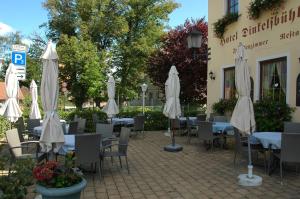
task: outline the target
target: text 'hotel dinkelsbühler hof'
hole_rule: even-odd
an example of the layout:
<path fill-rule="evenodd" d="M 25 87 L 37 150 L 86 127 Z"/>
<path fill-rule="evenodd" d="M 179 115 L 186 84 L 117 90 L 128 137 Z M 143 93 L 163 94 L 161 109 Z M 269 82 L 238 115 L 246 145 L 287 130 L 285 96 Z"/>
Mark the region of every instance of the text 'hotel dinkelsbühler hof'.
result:
<path fill-rule="evenodd" d="M 250 19 L 248 15 L 248 9 L 250 0 L 209 0 L 208 20 L 209 30 L 208 46 L 211 48 L 211 59 L 208 63 L 208 73 L 213 72 L 215 75 L 215 79 L 208 78 L 207 89 L 208 91 L 207 96 L 208 112 L 211 112 L 211 106 L 221 98 L 229 98 L 235 95 L 235 88 L 234 83 L 235 79 L 234 70 L 235 65 L 234 54 L 240 42 L 246 47 L 247 54 L 252 86 L 251 94 L 254 102 L 267 96 L 277 100 L 285 100 L 288 105 L 296 108 L 293 117 L 293 121 L 300 121 L 300 22 L 300 0 L 286 0 L 282 6 L 276 12 L 268 11 L 263 11 L 258 19 Z M 234 22 L 228 26 L 222 40 L 216 37 L 213 30 L 213 23 L 224 16 L 230 10 L 238 13 L 241 15 L 236 22 Z"/>

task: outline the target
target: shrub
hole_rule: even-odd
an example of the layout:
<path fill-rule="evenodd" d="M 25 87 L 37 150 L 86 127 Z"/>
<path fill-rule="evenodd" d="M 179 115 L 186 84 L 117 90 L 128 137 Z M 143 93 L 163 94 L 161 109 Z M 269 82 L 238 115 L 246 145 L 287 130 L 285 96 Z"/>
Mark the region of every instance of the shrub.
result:
<path fill-rule="evenodd" d="M 94 113 L 98 114 L 99 119 L 103 121 L 107 121 L 107 117 L 106 113 L 105 113 L 98 108 L 93 108 L 95 109 L 78 109 L 70 111 L 58 111 L 58 113 L 61 119 L 64 119 L 68 121 L 73 120 L 75 114 L 79 116 L 80 117 L 87 119 L 86 127 L 86 131 L 89 132 L 95 132 L 95 127 L 93 123 L 92 116 L 93 112 Z M 150 109 L 146 109 L 145 112 L 146 121 L 145 122 L 145 130 L 149 131 L 154 130 L 164 130 L 168 128 L 168 119 L 167 117 L 163 115 L 162 110 L 156 111 L 154 111 Z M 119 117 L 130 117 L 132 118 L 143 113 L 141 109 L 126 109 L 126 111 L 122 111 L 116 116 Z M 185 113 L 186 116 L 195 116 L 201 113 L 203 113 L 204 108 L 200 108 L 200 110 L 193 110 L 186 112 Z"/>
<path fill-rule="evenodd" d="M 11 124 L 5 117 L 1 116 L 0 117 L 0 138 L 2 138 L 7 130 L 9 130 L 11 126 Z"/>
<path fill-rule="evenodd" d="M 213 25 L 213 29 L 215 34 L 217 38 L 223 38 L 223 36 L 226 31 L 226 27 L 232 23 L 238 20 L 238 19 L 240 15 L 237 13 L 229 13 L 224 16 L 216 22 Z"/>
<path fill-rule="evenodd" d="M 226 114 L 224 113 L 228 111 L 230 112 L 234 112 L 233 111 L 237 102 L 237 99 L 236 98 L 233 98 L 229 99 L 221 99 L 217 102 L 212 105 L 212 109 L 214 113 L 215 112 L 221 115 L 222 115 Z"/>
<path fill-rule="evenodd" d="M 258 101 L 254 104 L 254 109 L 256 124 L 256 131 L 277 131 L 281 132 L 283 131 L 283 127 L 284 121 L 290 121 L 292 117 L 291 114 L 293 113 L 294 109 L 294 108 L 289 107 L 285 102 L 277 101 L 276 101 L 272 99 L 266 99 Z"/>
<path fill-rule="evenodd" d="M 107 116 L 106 113 L 105 113 L 98 108 L 93 108 L 95 109 L 77 109 L 69 111 L 58 111 L 58 113 L 60 117 L 60 119 L 63 119 L 69 121 L 73 120 L 74 116 L 76 115 L 79 117 L 85 118 L 86 120 L 86 127 L 85 131 L 88 132 L 95 132 L 95 126 L 93 122 L 92 116 L 95 112 L 98 115 L 99 119 L 105 121 L 107 120 Z"/>
<path fill-rule="evenodd" d="M 33 182 L 32 169 L 34 165 L 34 161 L 31 159 L 24 159 L 22 160 L 17 160 L 13 166 L 12 170 L 14 170 L 14 172 L 7 176 L 0 176 L 0 188 L 3 192 L 3 194 L 0 198 L 7 199 L 23 199 L 26 197 L 27 191 L 27 186 L 33 184 Z M 4 169 L 5 162 L 7 162 L 8 161 L 6 157 L 1 157 L 0 161 L 1 163 L 0 165 L 1 169 Z"/>
<path fill-rule="evenodd" d="M 248 12 L 250 19 L 258 19 L 262 11 L 267 10 L 275 10 L 279 8 L 284 2 L 284 0 L 253 0 L 255 1 L 251 1 L 248 10 Z"/>

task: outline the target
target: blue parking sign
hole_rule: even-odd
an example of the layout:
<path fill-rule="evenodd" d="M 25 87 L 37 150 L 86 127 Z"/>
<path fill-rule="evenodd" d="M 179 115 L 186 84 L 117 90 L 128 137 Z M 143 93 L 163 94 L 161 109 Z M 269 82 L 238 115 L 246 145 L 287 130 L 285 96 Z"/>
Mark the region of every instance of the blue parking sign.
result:
<path fill-rule="evenodd" d="M 12 63 L 16 65 L 26 66 L 26 52 L 19 52 L 13 51 L 12 54 Z"/>

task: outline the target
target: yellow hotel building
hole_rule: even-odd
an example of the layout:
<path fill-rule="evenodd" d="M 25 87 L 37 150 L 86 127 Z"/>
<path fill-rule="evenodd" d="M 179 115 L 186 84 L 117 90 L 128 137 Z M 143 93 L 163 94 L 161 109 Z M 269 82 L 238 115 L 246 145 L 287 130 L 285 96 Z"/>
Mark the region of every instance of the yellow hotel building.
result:
<path fill-rule="evenodd" d="M 234 53 L 240 41 L 244 44 L 247 50 L 248 63 L 251 77 L 252 89 L 252 97 L 254 102 L 267 96 L 271 96 L 275 99 L 285 99 L 287 104 L 291 107 L 295 107 L 295 111 L 293 115 L 293 121 L 300 122 L 300 23 L 300 0 L 286 0 L 280 8 L 276 11 L 263 11 L 258 19 L 250 19 L 248 15 L 248 8 L 251 0 L 208 0 L 208 45 L 211 49 L 210 61 L 208 63 L 207 102 L 208 112 L 211 112 L 211 106 L 221 98 L 231 98 L 234 94 L 234 67 L 235 63 L 234 58 Z M 241 15 L 239 19 L 228 26 L 222 40 L 216 37 L 213 30 L 213 23 L 224 16 L 227 12 L 237 12 Z M 215 75 L 215 80 L 209 77 L 210 71 Z"/>

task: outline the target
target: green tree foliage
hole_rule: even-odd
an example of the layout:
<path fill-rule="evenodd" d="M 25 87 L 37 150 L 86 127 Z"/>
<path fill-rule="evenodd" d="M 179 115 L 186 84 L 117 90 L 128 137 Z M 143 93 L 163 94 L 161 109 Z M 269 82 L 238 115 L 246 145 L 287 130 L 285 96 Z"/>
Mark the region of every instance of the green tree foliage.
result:
<path fill-rule="evenodd" d="M 17 33 L 10 33 L 6 35 L 2 36 L 0 36 L 0 47 L 3 48 L 4 51 L 8 51 L 12 49 L 12 45 L 15 44 L 22 44 L 21 40 L 22 38 L 22 34 L 21 36 L 20 32 L 15 32 Z M 7 52 L 2 52 L 4 55 L 4 62 L 1 69 L 0 74 L 0 78 L 3 82 L 5 78 L 6 71 L 10 62 L 11 62 L 11 54 Z"/>
<path fill-rule="evenodd" d="M 42 63 L 40 58 L 46 46 L 46 39 L 41 36 L 37 34 L 35 34 L 30 38 L 32 42 L 29 48 L 27 55 L 27 59 L 26 76 L 26 80 L 22 82 L 22 85 L 29 87 L 32 80 L 35 80 L 38 86 L 40 85 L 40 83 L 42 76 Z"/>
<path fill-rule="evenodd" d="M 108 68 L 116 70 L 115 78 L 121 80 L 121 100 L 134 97 L 141 81 L 142 76 L 149 55 L 154 51 L 154 47 L 158 44 L 163 33 L 168 16 L 178 5 L 171 0 L 78 0 L 48 0 L 43 4 L 49 13 L 49 22 L 45 25 L 48 29 L 48 36 L 54 40 L 58 41 L 59 56 L 65 68 L 62 73 L 62 80 L 69 82 L 72 94 L 75 98 L 80 97 L 80 102 L 91 96 L 98 97 L 95 93 L 101 92 L 95 88 L 107 89 L 96 84 L 105 80 L 103 76 L 95 82 L 91 82 L 96 78 L 90 78 L 89 75 L 83 75 L 79 73 L 89 70 L 99 74 L 95 71 L 100 69 L 100 73 L 108 73 Z M 80 57 L 85 57 L 82 53 L 92 54 L 93 56 L 97 53 L 98 58 L 90 57 L 84 60 Z M 84 67 L 94 66 L 93 62 L 99 59 L 98 68 L 88 69 Z M 78 76 L 88 77 L 88 83 L 83 83 L 84 79 L 79 78 Z M 80 95 L 75 94 L 76 89 L 80 89 Z M 89 90 L 87 95 L 83 90 Z M 92 49 L 93 45 L 97 49 Z M 84 49 L 89 51 L 84 53 Z M 65 50 L 60 46 L 64 46 Z M 79 57 L 74 55 L 79 54 Z M 78 84 L 79 80 L 82 83 Z M 94 87 L 90 88 L 91 84 Z M 81 104 L 78 101 L 77 105 Z M 78 49 L 79 53 L 75 49 Z"/>
<path fill-rule="evenodd" d="M 61 65 L 60 70 L 60 78 L 67 82 L 68 86 L 68 90 L 70 90 L 74 99 L 75 105 L 80 108 L 82 104 L 86 99 L 92 98 L 99 97 L 101 88 L 103 88 L 104 84 L 104 75 L 102 70 L 104 67 L 104 56 L 98 56 L 97 48 L 95 46 L 90 40 L 85 40 L 82 38 L 78 38 L 73 36 L 69 37 L 66 35 L 62 35 L 60 39 L 60 43 L 57 48 L 57 51 L 60 56 L 60 61 Z"/>
<path fill-rule="evenodd" d="M 116 74 L 120 81 L 120 85 L 123 89 L 120 89 L 120 100 L 122 101 L 126 98 L 133 98 L 139 89 L 142 79 L 144 78 L 143 73 L 145 69 L 147 61 L 152 53 L 154 52 L 155 48 L 160 41 L 161 36 L 165 33 L 163 31 L 169 15 L 177 6 L 173 1 L 167 0 L 129 0 L 127 3 L 127 9 L 124 14 L 128 30 L 127 32 L 117 39 L 117 45 L 114 46 L 114 58 L 112 62 L 114 67 L 116 67 Z"/>

